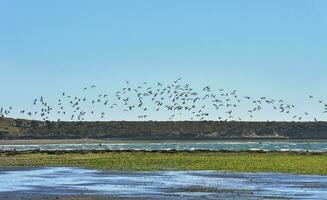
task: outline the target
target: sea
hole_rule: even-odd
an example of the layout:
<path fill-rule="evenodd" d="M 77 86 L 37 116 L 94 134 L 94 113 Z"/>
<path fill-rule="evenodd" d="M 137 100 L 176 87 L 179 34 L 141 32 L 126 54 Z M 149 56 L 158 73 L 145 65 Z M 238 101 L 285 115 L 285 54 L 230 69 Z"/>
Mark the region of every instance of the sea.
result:
<path fill-rule="evenodd" d="M 127 142 L 108 142 L 72 144 L 6 144 L 0 144 L 0 151 L 31 151 L 35 150 L 44 151 L 86 151 L 90 150 L 107 151 L 197 151 L 201 150 L 208 151 L 268 151 L 291 152 L 327 152 L 327 141 L 218 141 L 182 142 L 138 142 Z"/>

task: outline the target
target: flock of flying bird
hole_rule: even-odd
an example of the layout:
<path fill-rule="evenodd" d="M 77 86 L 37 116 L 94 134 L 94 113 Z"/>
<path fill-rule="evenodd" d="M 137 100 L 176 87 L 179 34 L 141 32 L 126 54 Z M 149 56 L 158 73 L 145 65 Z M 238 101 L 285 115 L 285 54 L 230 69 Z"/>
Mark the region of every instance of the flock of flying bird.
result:
<path fill-rule="evenodd" d="M 18 110 L 21 116 L 48 121 L 55 114 L 57 122 L 63 119 L 74 121 L 83 121 L 90 117 L 93 119 L 105 120 L 108 113 L 110 117 L 110 109 L 120 109 L 121 112 L 134 112 L 139 120 L 146 120 L 151 119 L 149 114 L 155 112 L 168 113 L 168 120 L 175 120 L 181 118 L 185 120 L 203 120 L 212 119 L 220 121 L 243 121 L 238 110 L 241 103 L 246 103 L 248 109 L 243 110 L 248 119 L 253 119 L 257 113 L 267 108 L 279 113 L 287 115 L 293 121 L 302 121 L 305 117 L 312 119 L 308 121 L 318 121 L 311 113 L 307 112 L 296 114 L 296 106 L 281 99 L 274 99 L 266 97 L 255 98 L 248 96 L 243 96 L 239 95 L 237 90 L 229 91 L 222 88 L 215 93 L 209 85 L 197 91 L 188 84 L 183 84 L 180 77 L 171 84 L 165 85 L 159 82 L 152 86 L 145 82 L 133 88 L 128 80 L 125 87 L 111 95 L 103 93 L 90 97 L 87 92 L 91 90 L 95 90 L 96 85 L 84 87 L 82 95 L 73 95 L 63 91 L 55 104 L 51 104 L 42 96 L 34 99 L 31 110 L 23 109 Z M 307 97 L 320 105 L 322 109 L 322 113 L 327 114 L 327 103 L 322 100 L 317 100 L 311 94 Z M 0 117 L 6 117 L 10 116 L 14 109 L 11 105 L 8 108 L 0 107 Z M 187 119 L 182 117 L 187 115 Z"/>

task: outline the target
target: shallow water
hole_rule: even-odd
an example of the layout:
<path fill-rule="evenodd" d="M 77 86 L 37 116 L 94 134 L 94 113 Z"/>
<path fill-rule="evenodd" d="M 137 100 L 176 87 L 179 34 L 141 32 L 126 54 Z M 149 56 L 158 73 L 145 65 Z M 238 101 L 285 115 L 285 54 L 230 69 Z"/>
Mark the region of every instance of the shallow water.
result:
<path fill-rule="evenodd" d="M 133 172 L 101 171 L 73 168 L 33 168 L 31 169 L 12 169 L 0 171 L 0 195 L 14 192 L 17 194 L 28 194 L 79 195 L 83 194 L 94 195 L 100 195 L 110 197 L 138 197 L 144 199 L 248 199 L 277 199 L 281 198 L 300 199 L 327 199 L 327 176 L 301 176 L 285 174 L 259 173 L 253 174 L 229 173 L 210 171 L 178 171 L 156 172 Z"/>
<path fill-rule="evenodd" d="M 79 150 L 144 150 L 148 151 L 161 150 L 190 150 L 188 151 L 197 150 L 230 150 L 237 151 L 252 150 L 275 151 L 294 151 L 323 152 L 327 152 L 327 141 L 317 142 L 295 142 L 289 141 L 291 142 L 203 142 L 195 143 L 197 142 L 179 143 L 120 143 L 114 144 L 110 143 L 106 144 L 46 144 L 20 145 L 0 145 L 0 151 L 11 151 L 15 150 L 18 151 L 37 150 L 56 151 Z"/>

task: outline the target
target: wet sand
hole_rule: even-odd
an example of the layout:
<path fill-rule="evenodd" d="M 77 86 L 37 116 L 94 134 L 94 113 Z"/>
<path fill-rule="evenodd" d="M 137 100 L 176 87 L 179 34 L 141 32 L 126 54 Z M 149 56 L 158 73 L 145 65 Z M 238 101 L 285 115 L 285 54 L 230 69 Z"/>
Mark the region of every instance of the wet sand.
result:
<path fill-rule="evenodd" d="M 177 171 L 155 172 L 131 172 L 109 171 L 102 171 L 74 168 L 3 168 L 0 172 L 0 199 L 62 199 L 66 200 L 75 199 L 81 200 L 88 199 L 94 200 L 111 199 L 223 199 L 315 199 L 320 200 L 327 199 L 327 176 L 301 176 L 286 174 L 260 173 L 233 173 L 210 171 Z"/>
<path fill-rule="evenodd" d="M 13 200 L 17 199 L 26 200 L 127 200 L 125 199 L 132 200 L 142 200 L 139 198 L 120 198 L 110 197 L 90 195 L 86 195 L 80 194 L 82 195 L 53 195 L 41 194 L 33 193 L 29 194 L 23 193 L 18 193 L 14 194 L 10 193 L 3 193 L 5 194 L 0 194 L 0 199 L 3 200 Z"/>

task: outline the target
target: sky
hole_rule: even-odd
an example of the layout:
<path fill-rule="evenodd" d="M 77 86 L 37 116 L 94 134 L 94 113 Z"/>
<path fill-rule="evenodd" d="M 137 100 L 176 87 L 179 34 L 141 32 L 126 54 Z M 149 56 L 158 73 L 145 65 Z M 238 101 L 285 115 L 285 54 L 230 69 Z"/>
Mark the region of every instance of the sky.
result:
<path fill-rule="evenodd" d="M 327 120 L 327 115 L 320 112 L 318 107 L 308 101 L 308 94 L 327 102 L 327 0 L 276 0 L 272 1 L 252 0 L 156 0 L 122 0 L 118 1 L 104 0 L 89 1 L 85 0 L 74 0 L 70 1 L 60 0 L 53 1 L 31 0 L 27 1 L 11 0 L 0 0 L 0 107 L 12 106 L 17 109 L 30 108 L 34 98 L 41 96 L 53 101 L 64 91 L 78 93 L 84 86 L 96 84 L 98 91 L 115 91 L 123 87 L 127 79 L 134 87 L 145 81 L 154 84 L 158 81 L 167 84 L 182 76 L 184 82 L 198 88 L 209 85 L 213 88 L 237 89 L 241 95 L 264 96 L 285 99 L 297 105 L 301 111 L 315 112 L 317 117 L 322 120 Z M 136 115 L 113 111 L 108 120 L 136 120 Z M 266 112 L 258 116 L 255 120 L 286 120 L 277 113 Z M 163 113 L 159 114 L 153 113 L 155 121 L 166 119 Z M 18 112 L 13 112 L 11 117 L 21 117 Z"/>

